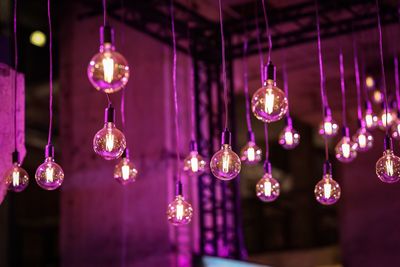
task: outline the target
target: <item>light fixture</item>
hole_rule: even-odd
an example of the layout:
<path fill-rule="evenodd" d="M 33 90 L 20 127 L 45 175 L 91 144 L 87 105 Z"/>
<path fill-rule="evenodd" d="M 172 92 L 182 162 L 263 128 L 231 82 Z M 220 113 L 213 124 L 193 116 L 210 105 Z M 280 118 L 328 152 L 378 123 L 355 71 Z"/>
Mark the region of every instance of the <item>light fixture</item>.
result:
<path fill-rule="evenodd" d="M 378 89 L 373 90 L 372 95 L 372 99 L 375 104 L 379 104 L 383 103 L 384 96 L 383 95 L 380 89 L 376 88 Z"/>
<path fill-rule="evenodd" d="M 126 147 L 126 140 L 124 134 L 120 130 L 115 127 L 115 113 L 114 109 L 110 103 L 108 107 L 105 110 L 105 120 L 104 127 L 97 132 L 94 137 L 93 142 L 93 148 L 96 153 L 102 157 L 107 160 L 111 160 L 116 159 L 120 157 L 124 151 Z"/>
<path fill-rule="evenodd" d="M 56 189 L 62 185 L 64 178 L 64 173 L 60 165 L 57 164 L 54 159 L 54 148 L 51 144 L 47 144 L 45 151 L 45 161 L 37 169 L 35 174 L 35 178 L 38 185 L 42 188 L 46 190 L 52 190 Z"/>
<path fill-rule="evenodd" d="M 116 179 L 120 184 L 125 185 L 129 184 L 135 181 L 138 174 L 138 172 L 135 166 L 129 157 L 129 152 L 128 148 L 126 148 L 120 159 L 119 163 L 115 166 L 114 171 L 114 179 Z"/>
<path fill-rule="evenodd" d="M 366 101 L 365 104 L 364 122 L 366 127 L 368 130 L 372 130 L 375 129 L 378 124 L 378 119 L 376 115 L 374 114 L 371 103 L 368 101 Z"/>
<path fill-rule="evenodd" d="M 259 199 L 264 202 L 271 202 L 275 200 L 279 197 L 280 193 L 280 185 L 278 181 L 274 178 L 272 176 L 271 166 L 270 162 L 265 162 L 264 166 L 265 170 L 265 174 L 264 175 L 259 181 L 256 185 L 256 194 Z"/>
<path fill-rule="evenodd" d="M 248 133 L 248 140 L 247 144 L 243 147 L 240 154 L 241 156 L 240 158 L 245 164 L 252 165 L 256 164 L 260 162 L 262 158 L 262 150 L 256 145 L 255 140 L 254 134 L 251 130 Z"/>
<path fill-rule="evenodd" d="M 360 127 L 357 131 L 353 136 L 353 142 L 357 143 L 357 145 L 356 150 L 359 152 L 364 152 L 369 150 L 373 145 L 374 139 L 372 135 L 366 128 L 363 124 L 364 123 L 359 121 L 359 125 Z"/>
<path fill-rule="evenodd" d="M 189 154 L 184 160 L 184 171 L 189 175 L 198 175 L 204 172 L 206 164 L 206 163 L 202 156 L 199 154 L 197 146 L 197 141 L 196 143 L 193 139 L 190 143 L 190 150 Z"/>
<path fill-rule="evenodd" d="M 286 115 L 288 108 L 288 101 L 285 94 L 281 89 L 276 86 L 276 68 L 270 61 L 266 67 L 266 79 L 262 87 L 257 90 L 253 95 L 251 103 L 252 103 L 252 111 L 256 118 L 264 122 L 268 123 L 277 121 L 281 119 Z"/>
<path fill-rule="evenodd" d="M 373 88 L 375 85 L 375 81 L 373 77 L 371 76 L 367 76 L 365 79 L 365 85 L 369 88 Z"/>
<path fill-rule="evenodd" d="M 241 167 L 241 162 L 239 156 L 232 150 L 231 143 L 231 132 L 226 128 L 222 134 L 221 143 L 221 149 L 215 153 L 211 159 L 210 163 L 210 167 L 211 171 L 215 177 L 221 180 L 227 181 L 232 179 L 236 177 L 240 173 Z"/>
<path fill-rule="evenodd" d="M 193 209 L 190 203 L 186 201 L 185 200 L 182 193 L 182 186 L 181 182 L 177 182 L 176 187 L 176 192 L 174 200 L 168 205 L 167 212 L 167 218 L 170 223 L 175 226 L 179 226 L 184 225 L 190 223 L 193 215 Z"/>
<path fill-rule="evenodd" d="M 389 105 L 388 104 L 387 108 L 385 103 L 382 103 L 382 110 L 379 117 L 378 124 L 379 128 L 382 130 L 386 130 L 386 128 L 390 128 L 389 129 L 393 126 L 397 119 L 397 111 L 394 109 Z"/>
<path fill-rule="evenodd" d="M 30 35 L 30 43 L 33 45 L 40 47 L 44 47 L 46 43 L 46 36 L 42 31 L 36 30 L 37 31 L 33 31 Z"/>
<path fill-rule="evenodd" d="M 292 121 L 291 117 L 287 116 L 285 121 L 286 125 L 282 132 L 280 133 L 279 140 L 279 144 L 283 146 L 286 149 L 294 149 L 300 142 L 300 136 L 298 132 L 294 129 L 292 125 Z"/>
<path fill-rule="evenodd" d="M 324 118 L 322 123 L 320 124 L 319 129 L 319 134 L 322 136 L 330 138 L 336 136 L 338 131 L 339 127 L 335 120 L 333 119 L 332 115 L 331 110 L 329 107 L 325 107 L 324 112 Z"/>
<path fill-rule="evenodd" d="M 324 165 L 324 173 L 322 178 L 316 185 L 314 191 L 315 197 L 318 202 L 323 205 L 330 205 L 334 204 L 340 199 L 341 193 L 341 189 L 339 185 L 332 177 L 331 165 L 328 160 Z"/>
<path fill-rule="evenodd" d="M 19 155 L 18 151 L 14 151 L 12 155 L 13 166 L 5 172 L 4 180 L 8 189 L 9 190 L 15 192 L 20 192 L 24 190 L 28 186 L 29 182 L 29 176 L 27 172 L 20 166 Z"/>

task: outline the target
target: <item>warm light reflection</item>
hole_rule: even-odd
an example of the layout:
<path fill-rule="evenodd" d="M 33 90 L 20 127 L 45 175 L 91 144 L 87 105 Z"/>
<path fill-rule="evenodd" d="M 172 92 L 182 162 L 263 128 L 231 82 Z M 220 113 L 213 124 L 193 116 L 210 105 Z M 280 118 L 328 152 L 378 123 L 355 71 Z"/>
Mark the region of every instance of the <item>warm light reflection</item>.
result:
<path fill-rule="evenodd" d="M 274 105 L 274 101 L 275 97 L 273 93 L 272 94 L 272 89 L 268 88 L 266 93 L 265 96 L 265 106 L 264 108 L 267 113 L 270 114 L 273 112 Z"/>
<path fill-rule="evenodd" d="M 103 59 L 102 62 L 103 65 L 104 79 L 106 82 L 111 83 L 113 79 L 114 73 L 114 61 L 111 57 L 106 55 Z"/>
<path fill-rule="evenodd" d="M 114 135 L 111 133 L 107 133 L 106 136 L 106 149 L 109 153 L 110 152 L 114 149 Z"/>
<path fill-rule="evenodd" d="M 329 199 L 331 197 L 332 187 L 331 183 L 328 180 L 324 185 L 324 191 L 323 189 L 324 197 L 325 199 Z"/>
<path fill-rule="evenodd" d="M 176 207 L 176 218 L 177 220 L 181 220 L 183 219 L 184 209 L 183 205 L 182 204 L 178 204 Z"/>
<path fill-rule="evenodd" d="M 350 144 L 346 143 L 343 143 L 342 146 L 342 151 L 343 155 L 345 158 L 349 158 L 350 154 Z"/>
<path fill-rule="evenodd" d="M 19 186 L 20 182 L 20 173 L 17 171 L 13 171 L 12 176 L 12 184 L 15 188 L 15 186 Z"/>
<path fill-rule="evenodd" d="M 224 154 L 222 158 L 222 172 L 227 173 L 229 172 L 229 169 L 230 157 L 229 153 L 225 152 L 224 153 Z"/>
<path fill-rule="evenodd" d="M 291 131 L 287 131 L 284 133 L 285 141 L 286 145 L 292 145 L 293 143 L 293 135 Z"/>
<path fill-rule="evenodd" d="M 372 88 L 375 84 L 375 82 L 373 78 L 374 77 L 368 76 L 366 78 L 366 86 L 370 88 Z"/>
<path fill-rule="evenodd" d="M 254 147 L 249 147 L 247 151 L 247 158 L 249 162 L 253 162 L 255 159 L 255 151 Z"/>
<path fill-rule="evenodd" d="M 367 139 L 365 135 L 364 134 L 360 134 L 358 137 L 358 144 L 360 147 L 361 148 L 365 148 L 367 144 Z"/>
<path fill-rule="evenodd" d="M 264 194 L 266 197 L 270 197 L 271 195 L 272 189 L 272 185 L 270 181 L 268 180 L 264 182 Z"/>
<path fill-rule="evenodd" d="M 126 164 L 122 166 L 121 169 L 122 177 L 124 180 L 128 180 L 130 177 L 129 178 L 130 174 L 130 166 L 127 164 Z"/>
<path fill-rule="evenodd" d="M 54 168 L 50 167 L 47 167 L 45 173 L 46 171 L 46 180 L 48 183 L 52 183 L 54 180 Z"/>
<path fill-rule="evenodd" d="M 191 171 L 195 173 L 198 172 L 199 168 L 199 162 L 197 157 L 192 157 L 190 160 Z"/>
<path fill-rule="evenodd" d="M 393 176 L 394 172 L 393 166 L 393 162 L 390 158 L 386 160 L 385 165 L 386 170 L 386 174 L 390 176 Z"/>

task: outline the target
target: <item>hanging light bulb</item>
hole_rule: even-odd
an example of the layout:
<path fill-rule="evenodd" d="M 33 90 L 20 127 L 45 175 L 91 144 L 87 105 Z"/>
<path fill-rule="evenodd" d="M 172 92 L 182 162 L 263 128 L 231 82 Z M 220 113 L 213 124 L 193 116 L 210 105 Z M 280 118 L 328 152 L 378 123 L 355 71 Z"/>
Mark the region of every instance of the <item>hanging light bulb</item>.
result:
<path fill-rule="evenodd" d="M 6 171 L 4 180 L 8 189 L 9 190 L 15 192 L 20 192 L 22 191 L 28 186 L 29 182 L 29 176 L 27 172 L 20 166 L 19 155 L 18 151 L 14 151 L 12 155 L 13 162 L 13 166 L 9 169 Z"/>
<path fill-rule="evenodd" d="M 202 156 L 198 153 L 197 142 L 193 140 L 190 143 L 190 152 L 188 156 L 184 159 L 184 171 L 189 175 L 198 175 L 203 173 L 205 169 L 206 163 Z"/>
<path fill-rule="evenodd" d="M 379 104 L 383 103 L 384 96 L 381 91 L 378 88 L 374 90 L 372 95 L 372 99 L 375 104 Z"/>
<path fill-rule="evenodd" d="M 389 183 L 393 183 L 397 182 L 400 178 L 400 158 L 394 154 L 393 149 L 392 142 L 391 138 L 387 134 L 385 140 L 383 156 L 377 161 L 376 166 L 376 173 L 378 177 L 382 182 Z"/>
<path fill-rule="evenodd" d="M 182 193 L 182 183 L 178 181 L 176 185 L 176 195 L 173 201 L 168 205 L 167 212 L 167 218 L 170 223 L 175 226 L 185 225 L 191 222 L 191 221 L 193 214 L 193 210 L 191 204 L 186 201 L 185 200 Z"/>
<path fill-rule="evenodd" d="M 375 129 L 378 123 L 378 119 L 376 115 L 373 112 L 372 107 L 370 102 L 366 102 L 366 107 L 365 111 L 364 120 L 365 125 L 368 130 L 372 130 Z"/>
<path fill-rule="evenodd" d="M 374 139 L 372 135 L 367 129 L 365 125 L 364 121 L 359 121 L 359 125 L 360 127 L 357 131 L 353 136 L 353 142 L 358 144 L 357 145 L 356 150 L 359 152 L 364 152 L 369 150 L 373 145 Z"/>
<path fill-rule="evenodd" d="M 341 190 L 339 185 L 332 177 L 331 164 L 327 161 L 324 165 L 324 174 L 322 178 L 316 185 L 314 191 L 315 197 L 318 202 L 324 205 L 331 205 L 336 203 L 340 198 L 341 194 Z"/>
<path fill-rule="evenodd" d="M 225 129 L 222 135 L 221 149 L 215 153 L 211 159 L 210 164 L 210 168 L 212 172 L 215 177 L 221 180 L 226 180 L 224 181 L 230 180 L 236 177 L 240 173 L 241 167 L 241 163 L 240 159 L 236 153 L 232 151 L 231 142 L 231 134 L 228 129 Z"/>
<path fill-rule="evenodd" d="M 102 157 L 107 160 L 117 159 L 121 156 L 124 151 L 126 147 L 126 140 L 124 134 L 119 130 L 115 126 L 115 115 L 114 108 L 110 105 L 105 110 L 105 123 L 103 128 L 96 133 L 93 140 L 93 147 L 95 152 Z"/>
<path fill-rule="evenodd" d="M 398 118 L 393 124 L 391 128 L 392 138 L 396 140 L 400 140 L 400 122 Z"/>
<path fill-rule="evenodd" d="M 298 132 L 294 129 L 292 125 L 292 121 L 291 117 L 287 116 L 286 119 L 286 125 L 282 132 L 280 134 L 279 140 L 279 144 L 283 146 L 286 149 L 294 149 L 300 142 L 300 136 Z"/>
<path fill-rule="evenodd" d="M 251 103 L 253 112 L 256 118 L 264 122 L 268 123 L 277 121 L 281 119 L 286 115 L 288 108 L 288 101 L 286 96 L 284 92 L 276 86 L 276 68 L 270 61 L 266 67 L 267 71 L 267 78 L 262 87 L 257 90 L 253 95 Z"/>
<path fill-rule="evenodd" d="M 278 181 L 274 178 L 272 177 L 271 173 L 271 164 L 267 161 L 264 166 L 265 168 L 265 173 L 263 177 L 259 181 L 256 186 L 256 192 L 257 196 L 261 201 L 266 202 L 271 202 L 275 200 L 279 197 L 280 193 L 280 185 Z"/>
<path fill-rule="evenodd" d="M 252 165 L 256 164 L 261 161 L 262 157 L 262 150 L 256 145 L 255 140 L 254 134 L 251 130 L 248 133 L 248 140 L 247 144 L 243 147 L 240 154 L 241 154 L 241 159 L 245 164 Z"/>
<path fill-rule="evenodd" d="M 51 144 L 47 144 L 45 152 L 45 159 L 44 163 L 39 166 L 36 171 L 35 176 L 36 181 L 40 187 L 46 190 L 52 190 L 56 189 L 62 185 L 64 178 L 64 173 L 60 165 L 57 164 L 54 159 L 54 148 Z"/>
<path fill-rule="evenodd" d="M 135 181 L 137 176 L 138 172 L 134 164 L 130 161 L 128 148 L 126 148 L 123 154 L 122 153 L 121 159 L 114 169 L 114 177 L 117 181 L 123 185 L 126 185 Z"/>
<path fill-rule="evenodd" d="M 114 40 L 114 31 L 112 27 L 108 26 L 100 27 L 100 47 L 99 51 L 90 61 L 87 70 L 87 75 L 92 85 L 98 90 L 107 93 L 114 93 L 124 88 L 128 81 L 129 77 L 129 67 L 125 58 L 119 53 L 115 51 Z"/>
<path fill-rule="evenodd" d="M 339 143 L 336 145 L 335 150 L 335 155 L 338 160 L 342 162 L 347 163 L 352 161 L 356 158 L 357 154 L 357 143 L 352 141 L 351 141 L 348 127 L 344 127 L 343 130 L 343 136 Z"/>
<path fill-rule="evenodd" d="M 382 111 L 380 115 L 380 118 L 378 122 L 379 128 L 382 130 L 386 130 L 387 127 L 391 128 L 397 119 L 397 114 L 396 110 L 389 106 L 388 107 L 387 111 L 386 113 L 386 108 L 384 103 L 382 106 Z M 387 119 L 386 117 L 387 115 Z"/>
<path fill-rule="evenodd" d="M 370 89 L 374 87 L 375 85 L 375 81 L 373 77 L 371 76 L 367 76 L 365 80 L 365 86 L 366 84 L 367 88 L 371 88 Z"/>
<path fill-rule="evenodd" d="M 329 107 L 326 107 L 324 112 L 325 116 L 323 122 L 320 124 L 319 129 L 319 134 L 326 137 L 332 137 L 336 136 L 337 133 L 339 128 L 337 123 L 336 122 L 332 117 L 331 111 Z"/>

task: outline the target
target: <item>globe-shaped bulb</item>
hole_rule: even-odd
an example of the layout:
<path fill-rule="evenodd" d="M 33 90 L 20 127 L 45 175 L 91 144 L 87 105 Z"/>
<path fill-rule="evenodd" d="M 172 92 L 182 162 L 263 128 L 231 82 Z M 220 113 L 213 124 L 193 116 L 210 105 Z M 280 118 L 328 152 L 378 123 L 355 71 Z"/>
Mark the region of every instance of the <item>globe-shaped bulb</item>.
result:
<path fill-rule="evenodd" d="M 359 152 L 363 152 L 367 151 L 371 148 L 372 148 L 374 140 L 372 135 L 365 127 L 361 127 L 363 128 L 358 129 L 356 133 L 353 136 L 353 142 L 357 143 L 357 145 L 356 150 Z"/>
<path fill-rule="evenodd" d="M 191 204 L 186 201 L 182 195 L 177 195 L 173 201 L 168 205 L 167 212 L 167 218 L 170 223 L 175 226 L 185 225 L 191 222 L 193 211 Z"/>
<path fill-rule="evenodd" d="M 15 162 L 12 167 L 8 170 L 6 171 L 5 176 L 5 182 L 7 186 L 8 190 L 15 192 L 20 192 L 22 191 L 28 186 L 29 182 L 29 176 L 27 172 L 16 162 Z"/>
<path fill-rule="evenodd" d="M 400 121 L 397 119 L 393 124 L 391 128 L 392 138 L 396 140 L 400 140 Z"/>
<path fill-rule="evenodd" d="M 267 172 L 257 184 L 256 187 L 256 192 L 257 196 L 261 201 L 266 202 L 271 202 L 277 199 L 280 193 L 280 186 L 279 182 L 268 173 Z"/>
<path fill-rule="evenodd" d="M 102 129 L 98 131 L 94 137 L 93 142 L 93 147 L 95 152 L 102 157 L 107 160 L 111 160 L 119 158 L 123 153 L 126 147 L 126 140 L 124 135 L 121 131 L 116 128 L 114 123 L 110 122 L 107 122 Z"/>
<path fill-rule="evenodd" d="M 337 159 L 341 162 L 347 163 L 352 161 L 356 158 L 357 154 L 357 143 L 351 141 L 351 139 L 347 136 L 343 136 L 342 138 L 336 146 L 335 149 L 335 155 Z"/>
<path fill-rule="evenodd" d="M 220 150 L 215 153 L 211 159 L 210 164 L 210 168 L 214 176 L 219 179 L 225 181 L 230 180 L 236 177 L 240 173 L 241 167 L 241 162 L 239 157 L 233 150 L 232 152 L 231 146 L 227 144 L 223 144 Z"/>
<path fill-rule="evenodd" d="M 277 121 L 281 119 L 286 115 L 288 108 L 288 101 L 286 96 L 284 92 L 276 86 L 273 80 L 267 80 L 266 84 L 255 92 L 252 98 L 251 104 L 252 106 L 252 110 L 256 118 L 264 122 L 268 123 Z"/>
<path fill-rule="evenodd" d="M 284 128 L 284 130 L 280 133 L 279 140 L 279 144 L 283 146 L 286 149 L 294 149 L 300 142 L 300 136 L 298 132 L 290 125 L 289 125 Z"/>
<path fill-rule="evenodd" d="M 394 154 L 392 150 L 388 149 L 383 152 L 383 156 L 377 161 L 376 166 L 376 173 L 378 177 L 382 182 L 389 183 L 393 183 L 397 182 L 400 178 L 400 158 L 395 155 Z"/>
<path fill-rule="evenodd" d="M 87 74 L 89 79 L 91 83 L 97 90 L 102 91 L 106 93 L 115 93 L 124 88 L 128 81 L 129 77 L 129 67 L 127 62 L 125 58 L 119 53 L 115 51 L 115 47 L 109 43 L 100 46 L 100 52 L 95 55 L 90 61 L 87 70 Z"/>
<path fill-rule="evenodd" d="M 392 126 L 397 119 L 397 112 L 396 112 L 392 109 L 388 109 L 388 113 L 386 115 L 386 111 L 387 110 L 383 109 L 380 115 L 380 117 L 378 121 L 378 125 L 381 130 L 386 130 L 386 127 L 392 127 Z M 387 115 L 387 120 L 386 118 Z"/>
<path fill-rule="evenodd" d="M 321 180 L 316 184 L 314 191 L 315 197 L 318 202 L 324 205 L 330 205 L 334 204 L 340 199 L 341 191 L 339 184 L 334 180 L 333 180 L 331 175 L 329 174 L 325 174 Z"/>
<path fill-rule="evenodd" d="M 123 157 L 115 167 L 114 170 L 114 179 L 116 179 L 120 184 L 125 185 L 126 185 L 135 181 L 137 176 L 138 172 L 134 164 L 127 157 Z"/>
<path fill-rule="evenodd" d="M 375 129 L 378 123 L 378 119 L 376 115 L 375 115 L 371 109 L 367 109 L 365 112 L 364 116 L 364 120 L 363 118 L 366 127 L 368 130 L 372 130 Z"/>
<path fill-rule="evenodd" d="M 336 135 L 338 131 L 339 127 L 335 120 L 329 116 L 327 116 L 327 118 L 326 116 L 321 124 L 320 123 L 319 130 L 319 134 L 328 138 L 336 136 Z"/>
<path fill-rule="evenodd" d="M 252 165 L 256 164 L 261 161 L 262 157 L 262 151 L 253 141 L 249 141 L 242 149 L 240 154 L 241 156 L 241 161 L 245 163 L 245 164 Z"/>
<path fill-rule="evenodd" d="M 382 103 L 384 99 L 384 95 L 383 94 L 379 89 L 375 89 L 373 92 L 372 97 L 373 102 L 376 104 L 380 104 Z"/>
<path fill-rule="evenodd" d="M 189 175 L 198 175 L 204 172 L 206 165 L 206 163 L 202 156 L 196 150 L 192 150 L 189 154 L 184 160 L 184 171 Z"/>
<path fill-rule="evenodd" d="M 36 171 L 35 176 L 36 181 L 38 185 L 42 188 L 46 190 L 52 190 L 56 189 L 61 186 L 62 183 L 64 179 L 64 173 L 60 165 L 57 164 L 52 157 L 47 157 L 44 162 L 44 163 L 40 165 Z"/>

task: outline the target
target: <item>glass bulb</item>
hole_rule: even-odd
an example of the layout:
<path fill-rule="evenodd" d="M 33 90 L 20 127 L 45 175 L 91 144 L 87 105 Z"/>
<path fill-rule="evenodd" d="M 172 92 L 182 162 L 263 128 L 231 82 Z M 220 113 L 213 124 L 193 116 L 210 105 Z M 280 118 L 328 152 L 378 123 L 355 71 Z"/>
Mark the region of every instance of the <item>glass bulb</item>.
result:
<path fill-rule="evenodd" d="M 386 126 L 388 125 L 388 127 L 392 127 L 392 126 L 397 119 L 397 112 L 396 112 L 392 109 L 388 109 L 387 118 L 386 120 L 386 111 L 387 110 L 383 109 L 380 115 L 380 118 L 378 122 L 379 128 L 382 130 L 386 130 Z M 387 120 L 387 125 L 386 123 Z"/>
<path fill-rule="evenodd" d="M 189 153 L 189 154 L 184 160 L 184 171 L 189 175 L 199 174 L 203 173 L 205 169 L 206 163 L 202 156 L 195 150 L 194 150 Z"/>
<path fill-rule="evenodd" d="M 277 199 L 280 193 L 280 186 L 279 182 L 268 173 L 265 173 L 264 175 L 257 184 L 256 187 L 256 193 L 258 198 L 264 202 L 271 202 Z"/>
<path fill-rule="evenodd" d="M 372 96 L 373 102 L 377 104 L 381 104 L 383 102 L 384 96 L 380 90 L 378 89 L 377 89 L 373 91 L 373 95 Z"/>
<path fill-rule="evenodd" d="M 319 134 L 326 137 L 332 137 L 336 135 L 338 131 L 339 128 L 337 123 L 329 116 L 327 116 L 323 119 L 325 120 L 320 124 L 319 129 Z"/>
<path fill-rule="evenodd" d="M 286 149 L 294 149 L 300 142 L 300 136 L 296 130 L 290 125 L 289 125 L 284 128 L 284 129 L 280 134 L 279 140 L 279 144 L 283 146 Z"/>
<path fill-rule="evenodd" d="M 241 153 L 241 161 L 242 161 L 247 164 L 251 165 L 256 164 L 261 161 L 262 157 L 262 151 L 253 141 L 249 141 L 242 149 L 240 155 Z"/>
<path fill-rule="evenodd" d="M 392 138 L 396 140 L 400 140 L 400 121 L 397 119 L 393 124 L 391 128 L 392 136 Z"/>
<path fill-rule="evenodd" d="M 264 122 L 273 122 L 277 121 L 281 119 L 286 115 L 288 108 L 288 101 L 285 94 L 282 90 L 275 86 L 275 82 L 272 80 L 268 80 L 265 84 L 255 92 L 252 98 L 251 105 L 252 103 L 252 110 L 256 118 Z"/>
<path fill-rule="evenodd" d="M 123 153 L 126 147 L 126 142 L 124 134 L 119 130 L 115 126 L 115 124 L 111 122 L 107 122 L 102 129 L 98 131 L 94 137 L 93 142 L 93 147 L 95 152 L 106 160 L 110 160 L 119 158 Z"/>
<path fill-rule="evenodd" d="M 372 135 L 365 127 L 361 127 L 363 128 L 358 129 L 356 133 L 353 136 L 353 142 L 357 143 L 357 145 L 356 150 L 359 152 L 364 152 L 369 150 L 373 145 L 374 140 Z"/>
<path fill-rule="evenodd" d="M 193 212 L 193 210 L 191 204 L 186 201 L 182 195 L 177 195 L 173 201 L 168 205 L 167 212 L 167 218 L 169 222 L 173 225 L 177 226 L 189 224 L 192 218 Z"/>
<path fill-rule="evenodd" d="M 317 201 L 322 204 L 325 205 L 330 205 L 334 204 L 340 199 L 341 191 L 339 184 L 334 180 L 330 174 L 325 174 L 321 180 L 316 184 L 314 191 L 315 196 Z"/>
<path fill-rule="evenodd" d="M 230 180 L 236 177 L 240 173 L 241 167 L 241 163 L 240 159 L 236 153 L 232 151 L 231 146 L 227 144 L 223 144 L 220 150 L 215 153 L 211 159 L 210 164 L 210 168 L 214 176 L 219 179 L 224 180 Z"/>
<path fill-rule="evenodd" d="M 100 51 L 93 57 L 89 63 L 87 70 L 87 74 L 89 79 L 91 83 L 97 90 L 102 91 L 106 93 L 114 93 L 124 88 L 128 81 L 129 77 L 129 67 L 127 62 L 125 58 L 119 53 L 115 51 L 115 47 L 109 43 L 105 43 L 104 45 L 100 46 Z"/>
<path fill-rule="evenodd" d="M 135 181 L 137 176 L 138 172 L 134 164 L 127 157 L 123 157 L 115 167 L 114 170 L 114 177 L 117 181 L 123 185 L 126 185 Z"/>
<path fill-rule="evenodd" d="M 64 179 L 64 173 L 60 165 L 56 164 L 53 157 L 47 157 L 44 162 L 44 163 L 40 165 L 36 171 L 35 178 L 39 186 L 46 190 L 52 190 L 56 189 L 61 186 L 62 183 Z"/>
<path fill-rule="evenodd" d="M 352 161 L 356 158 L 357 154 L 357 143 L 351 141 L 351 139 L 347 136 L 343 136 L 339 143 L 336 145 L 335 150 L 335 154 L 337 159 L 341 162 L 347 163 Z"/>
<path fill-rule="evenodd" d="M 6 171 L 5 176 L 5 182 L 7 186 L 8 190 L 15 192 L 20 192 L 22 191 L 28 186 L 29 182 L 29 176 L 27 172 L 16 162 L 11 166 L 13 167 Z"/>
<path fill-rule="evenodd" d="M 377 161 L 376 166 L 376 173 L 378 177 L 382 182 L 389 183 L 393 183 L 397 182 L 400 178 L 400 158 L 395 155 L 394 154 L 392 150 L 388 149 L 383 152 L 383 156 Z"/>
<path fill-rule="evenodd" d="M 376 115 L 375 115 L 371 109 L 367 109 L 365 112 L 364 118 L 364 122 L 367 129 L 371 130 L 376 128 L 378 121 L 378 119 Z"/>

